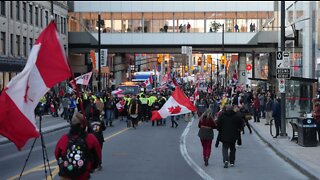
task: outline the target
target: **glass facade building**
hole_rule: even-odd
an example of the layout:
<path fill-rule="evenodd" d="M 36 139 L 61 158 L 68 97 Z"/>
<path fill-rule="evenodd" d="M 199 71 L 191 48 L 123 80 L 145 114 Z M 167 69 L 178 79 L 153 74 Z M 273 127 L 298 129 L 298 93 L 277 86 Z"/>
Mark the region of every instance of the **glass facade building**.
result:
<path fill-rule="evenodd" d="M 215 24 L 225 24 L 224 28 L 225 32 L 251 32 L 263 30 L 268 30 L 273 31 L 276 27 L 274 19 L 274 11 L 266 11 L 260 12 L 256 11 L 248 12 L 226 12 L 212 11 L 210 12 L 101 12 L 101 18 L 103 21 L 102 33 L 155 33 L 164 32 L 171 33 L 190 32 L 194 33 L 217 32 L 222 32 L 222 28 L 219 27 L 215 28 Z M 69 30 L 72 32 L 84 31 L 86 29 L 90 32 L 97 32 L 98 30 L 96 23 L 98 18 L 98 12 L 74 12 L 69 14 L 70 17 L 69 22 Z M 190 24 L 190 28 L 188 29 L 188 24 Z"/>

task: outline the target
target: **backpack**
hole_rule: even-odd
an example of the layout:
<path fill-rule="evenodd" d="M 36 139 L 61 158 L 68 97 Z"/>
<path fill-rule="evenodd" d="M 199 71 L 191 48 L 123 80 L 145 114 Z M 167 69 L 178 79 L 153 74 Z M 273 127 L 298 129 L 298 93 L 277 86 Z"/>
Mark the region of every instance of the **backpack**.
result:
<path fill-rule="evenodd" d="M 86 139 L 87 134 L 81 135 L 76 137 L 72 137 L 69 133 L 68 136 L 69 142 L 68 140 L 66 155 L 60 159 L 59 160 L 59 165 L 60 169 L 59 176 L 63 175 L 69 177 L 77 177 L 83 174 L 85 171 L 88 159 L 88 147 L 85 139 Z"/>

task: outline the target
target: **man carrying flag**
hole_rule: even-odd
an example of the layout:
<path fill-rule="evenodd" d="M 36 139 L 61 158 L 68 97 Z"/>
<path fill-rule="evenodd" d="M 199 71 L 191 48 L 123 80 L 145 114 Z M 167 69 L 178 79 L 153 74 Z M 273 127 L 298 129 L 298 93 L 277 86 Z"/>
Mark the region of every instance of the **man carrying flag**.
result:
<path fill-rule="evenodd" d="M 29 138 L 36 138 L 40 136 L 39 131 L 35 124 L 35 116 L 34 111 L 41 97 L 43 97 L 48 90 L 58 83 L 72 76 L 71 70 L 68 64 L 63 46 L 60 42 L 55 23 L 52 21 L 41 33 L 31 51 L 24 69 L 14 77 L 3 91 L 0 97 L 0 102 L 1 106 L 0 111 L 0 134 L 6 137 L 15 144 L 19 151 L 26 143 Z"/>
<path fill-rule="evenodd" d="M 197 111 L 196 107 L 194 106 L 182 91 L 179 87 L 175 80 L 173 80 L 174 85 L 175 83 L 176 88 L 172 95 L 166 102 L 162 107 L 161 109 L 157 111 L 153 111 L 152 114 L 151 120 L 153 121 L 162 119 L 166 118 L 170 116 L 174 116 L 188 113 Z"/>

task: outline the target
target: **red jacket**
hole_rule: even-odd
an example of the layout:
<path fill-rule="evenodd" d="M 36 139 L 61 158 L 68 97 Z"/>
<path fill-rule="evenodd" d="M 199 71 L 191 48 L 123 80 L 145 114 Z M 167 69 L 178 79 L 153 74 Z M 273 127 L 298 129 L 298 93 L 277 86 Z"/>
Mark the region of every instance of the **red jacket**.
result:
<path fill-rule="evenodd" d="M 260 106 L 260 101 L 257 97 L 253 99 L 253 103 L 252 106 L 257 112 L 259 110 Z"/>
<path fill-rule="evenodd" d="M 94 135 L 90 133 L 88 133 L 88 135 L 86 137 L 86 141 L 88 148 L 89 153 L 95 153 L 98 162 L 88 161 L 87 165 L 86 170 L 78 179 L 79 180 L 85 180 L 89 179 L 90 171 L 90 170 L 95 168 L 101 161 L 102 156 L 101 153 L 101 147 L 98 141 Z M 62 155 L 60 156 L 65 156 L 67 148 L 67 145 L 69 140 L 67 134 L 64 134 L 60 139 L 57 144 L 55 150 L 55 157 L 58 162 L 59 156 L 60 153 Z"/>

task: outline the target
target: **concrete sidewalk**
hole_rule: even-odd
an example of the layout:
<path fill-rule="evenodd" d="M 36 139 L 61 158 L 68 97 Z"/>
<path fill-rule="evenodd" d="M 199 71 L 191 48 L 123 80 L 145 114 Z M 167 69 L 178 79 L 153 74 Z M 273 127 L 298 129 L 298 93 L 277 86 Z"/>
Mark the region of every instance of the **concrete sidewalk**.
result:
<path fill-rule="evenodd" d="M 265 124 L 265 119 L 260 119 L 260 123 L 254 123 L 253 120 L 249 121 L 253 129 L 259 137 L 273 149 L 278 155 L 291 164 L 297 168 L 312 179 L 320 179 L 320 144 L 316 147 L 304 147 L 297 144 L 296 141 L 290 141 L 292 134 L 292 129 L 291 125 L 287 124 L 286 129 L 288 136 L 284 137 L 273 138 L 270 133 L 270 126 Z M 275 134 L 275 128 L 273 124 L 273 134 Z"/>
<path fill-rule="evenodd" d="M 43 134 L 49 133 L 54 131 L 69 127 L 71 125 L 65 120 L 64 120 L 61 118 L 60 117 L 54 118 L 50 115 L 44 115 L 43 118 L 44 121 L 49 120 L 50 120 L 54 119 L 54 122 L 48 123 L 43 123 L 42 128 L 42 130 L 41 128 Z M 0 136 L 0 145 L 9 143 L 12 141 L 10 141 L 6 138 L 2 136 Z M 37 118 L 36 121 L 37 126 L 39 121 Z"/>

